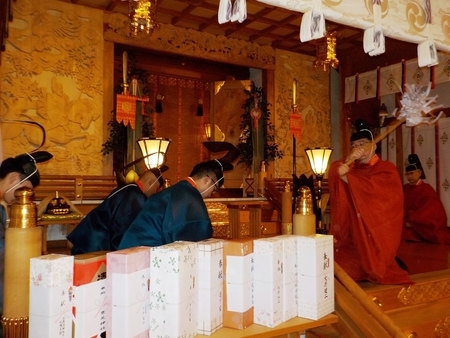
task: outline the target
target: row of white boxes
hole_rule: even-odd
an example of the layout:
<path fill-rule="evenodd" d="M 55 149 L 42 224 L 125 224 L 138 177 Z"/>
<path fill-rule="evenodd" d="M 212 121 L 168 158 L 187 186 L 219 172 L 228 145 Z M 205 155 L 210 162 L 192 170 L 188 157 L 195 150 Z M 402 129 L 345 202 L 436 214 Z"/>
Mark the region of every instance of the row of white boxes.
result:
<path fill-rule="evenodd" d="M 194 337 L 198 334 L 210 335 L 222 327 L 229 327 L 242 330 L 253 324 L 274 327 L 296 316 L 316 320 L 334 311 L 334 286 L 333 237 L 328 235 L 301 236 L 284 235 L 268 238 L 243 238 L 230 240 L 210 239 L 199 242 L 177 242 L 157 247 L 138 247 L 112 252 L 101 252 L 77 256 L 57 255 L 53 254 L 31 259 L 29 338 L 53 337 L 98 337 L 105 331 L 108 338 L 149 337 Z"/>

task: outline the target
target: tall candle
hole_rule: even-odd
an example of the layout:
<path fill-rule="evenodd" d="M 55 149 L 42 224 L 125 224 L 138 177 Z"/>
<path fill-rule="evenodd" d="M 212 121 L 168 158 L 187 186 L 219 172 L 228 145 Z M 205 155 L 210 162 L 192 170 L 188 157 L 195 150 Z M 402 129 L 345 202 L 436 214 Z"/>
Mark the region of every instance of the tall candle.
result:
<path fill-rule="evenodd" d="M 296 97 L 297 85 L 297 81 L 295 78 L 293 81 L 293 105 L 297 104 L 296 103 Z"/>
<path fill-rule="evenodd" d="M 127 84 L 127 75 L 128 59 L 128 55 L 126 51 L 124 51 L 123 54 L 123 83 L 126 84 Z"/>

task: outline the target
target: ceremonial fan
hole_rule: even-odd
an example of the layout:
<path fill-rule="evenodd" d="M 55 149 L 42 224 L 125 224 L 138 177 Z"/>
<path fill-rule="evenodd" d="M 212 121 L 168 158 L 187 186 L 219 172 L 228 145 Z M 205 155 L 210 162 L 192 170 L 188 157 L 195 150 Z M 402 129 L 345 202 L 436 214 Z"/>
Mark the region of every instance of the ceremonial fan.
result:
<path fill-rule="evenodd" d="M 391 133 L 398 127 L 405 122 L 407 127 L 413 127 L 420 124 L 435 124 L 444 113 L 441 109 L 443 108 L 443 105 L 435 105 L 438 96 L 428 97 L 431 87 L 431 83 L 430 83 L 425 91 L 419 86 L 406 84 L 406 91 L 404 92 L 400 101 L 400 109 L 394 110 L 394 115 L 397 119 L 387 126 L 385 131 L 379 134 L 373 141 L 374 143 L 378 143 Z M 355 161 L 355 158 L 350 158 L 345 164 L 349 165 Z M 372 146 L 372 142 L 365 146 L 368 147 Z M 436 112 L 440 112 L 436 116 Z"/>

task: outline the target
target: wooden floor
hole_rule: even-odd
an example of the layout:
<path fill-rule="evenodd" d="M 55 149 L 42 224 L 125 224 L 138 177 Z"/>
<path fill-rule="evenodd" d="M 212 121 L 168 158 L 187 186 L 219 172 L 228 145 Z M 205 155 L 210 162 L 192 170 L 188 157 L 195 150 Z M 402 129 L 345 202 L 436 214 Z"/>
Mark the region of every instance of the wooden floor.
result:
<path fill-rule="evenodd" d="M 450 269 L 450 245 L 443 245 L 423 243 L 407 242 L 402 242 L 398 251 L 398 257 L 406 264 L 410 275 L 419 274 L 434 271 Z M 328 326 L 319 328 L 308 330 L 306 334 L 306 338 L 338 338 L 340 337 L 333 328 Z M 63 245 L 49 246 L 49 253 L 71 254 L 64 242 Z"/>
<path fill-rule="evenodd" d="M 409 275 L 441 270 L 450 269 L 450 245 L 445 245 L 411 242 L 402 242 L 398 251 L 398 257 L 404 261 L 408 268 Z"/>

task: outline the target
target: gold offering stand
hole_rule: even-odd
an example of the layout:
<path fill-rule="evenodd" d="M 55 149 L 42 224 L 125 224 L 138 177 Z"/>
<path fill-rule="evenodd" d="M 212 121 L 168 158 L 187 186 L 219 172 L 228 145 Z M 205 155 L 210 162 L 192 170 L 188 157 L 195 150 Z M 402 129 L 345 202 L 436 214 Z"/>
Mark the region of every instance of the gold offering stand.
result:
<path fill-rule="evenodd" d="M 48 226 L 57 225 L 68 225 L 67 233 L 70 233 L 73 229 L 80 221 L 84 216 L 69 199 L 61 195 L 56 191 L 54 196 L 48 196 L 41 201 L 38 208 L 38 225 L 43 227 L 42 242 L 42 254 L 48 254 L 47 245 L 47 232 Z M 70 250 L 70 244 L 68 241 L 67 245 Z"/>

